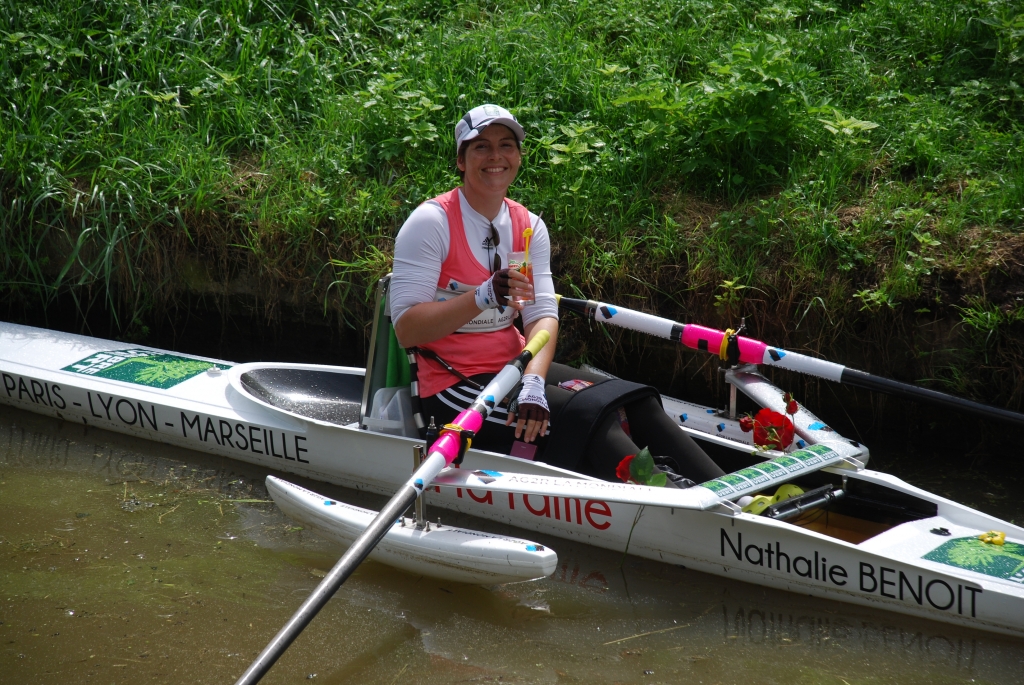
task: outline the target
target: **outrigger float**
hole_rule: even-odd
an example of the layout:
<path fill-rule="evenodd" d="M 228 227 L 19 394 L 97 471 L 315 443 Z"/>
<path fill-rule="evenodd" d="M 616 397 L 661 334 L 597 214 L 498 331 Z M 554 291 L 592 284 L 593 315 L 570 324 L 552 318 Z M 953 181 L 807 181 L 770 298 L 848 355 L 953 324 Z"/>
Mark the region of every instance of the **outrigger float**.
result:
<path fill-rule="evenodd" d="M 791 416 L 797 438 L 784 451 L 756 450 L 750 433 L 742 430 L 733 400 L 725 411 L 663 396 L 663 409 L 693 437 L 747 460 L 746 467 L 686 490 L 607 482 L 541 463 L 470 448 L 460 468 L 445 469 L 433 481 L 428 504 L 555 536 L 757 584 L 1017 636 L 1024 636 L 1024 529 L 913 486 L 893 476 L 868 469 L 869 449 L 838 434 L 801 405 Z M 378 287 L 378 304 L 368 368 L 276 363 L 239 364 L 0 322 L 0 403 L 71 421 L 236 459 L 338 485 L 390 495 L 408 479 L 413 449 L 423 447 L 412 420 L 407 387 L 387 387 L 389 358 L 394 358 L 394 342 L 386 312 L 387 279 Z M 756 370 L 765 359 L 816 360 L 717 331 L 692 326 L 693 347 L 731 357 L 726 381 L 760 407 L 785 412 L 783 393 Z M 294 516 L 319 517 L 319 525 L 330 529 L 328 498 L 286 487 L 280 479 L 268 477 L 268 490 Z M 534 566 L 516 579 L 543 576 L 554 563 L 553 552 L 517 539 L 519 561 L 535 555 Z M 686 345 L 681 325 L 634 311 L 632 319 Z M 563 300 L 563 305 L 609 323 L 626 325 L 631 317 L 600 314 L 603 304 Z M 432 547 L 432 532 L 399 539 L 424 549 Z M 770 506 L 757 513 L 738 504 L 757 494 Z M 788 485 L 803 493 L 784 501 L 769 501 Z M 414 532 L 417 525 L 404 518 L 393 525 Z"/>
<path fill-rule="evenodd" d="M 485 533 L 439 524 L 434 526 L 420 517 L 402 517 L 386 534 L 369 557 L 382 563 L 410 572 L 459 582 L 490 585 L 533 580 L 549 576 L 557 568 L 557 556 L 555 552 L 531 541 Z M 346 547 L 350 546 L 372 521 L 377 512 L 328 498 L 275 476 L 267 476 L 266 483 L 269 494 L 284 514 Z"/>

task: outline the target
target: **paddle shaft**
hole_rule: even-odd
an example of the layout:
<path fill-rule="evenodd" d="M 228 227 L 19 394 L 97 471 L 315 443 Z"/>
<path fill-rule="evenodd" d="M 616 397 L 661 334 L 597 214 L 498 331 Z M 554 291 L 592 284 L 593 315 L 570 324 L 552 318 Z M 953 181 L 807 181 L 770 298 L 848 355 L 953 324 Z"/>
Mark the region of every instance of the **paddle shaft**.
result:
<path fill-rule="evenodd" d="M 773 347 L 754 339 L 738 336 L 732 342 L 726 332 L 692 324 L 683 324 L 645 313 L 599 302 L 560 297 L 560 306 L 590 319 L 671 340 L 688 347 L 725 357 L 729 345 L 734 344 L 733 355 L 737 362 L 773 366 L 903 398 L 935 404 L 986 418 L 1024 425 L 1024 414 L 960 398 L 940 392 L 858 371 L 836 363 Z"/>
<path fill-rule="evenodd" d="M 857 387 L 942 406 L 972 414 L 979 417 L 997 420 L 1024 426 L 1024 414 L 957 397 L 925 388 L 888 379 L 845 367 L 840 382 Z"/>
<path fill-rule="evenodd" d="M 506 396 L 520 380 L 528 363 L 550 339 L 550 333 L 542 330 L 535 335 L 520 354 L 503 367 L 479 394 L 471 408 L 462 412 L 452 423 L 447 425 L 432 447 L 427 458 L 378 514 L 306 600 L 237 681 L 235 685 L 251 685 L 260 681 L 278 659 L 380 541 L 431 481 L 466 449 L 463 433 L 479 431 L 485 418 L 493 411 L 494 406 Z"/>

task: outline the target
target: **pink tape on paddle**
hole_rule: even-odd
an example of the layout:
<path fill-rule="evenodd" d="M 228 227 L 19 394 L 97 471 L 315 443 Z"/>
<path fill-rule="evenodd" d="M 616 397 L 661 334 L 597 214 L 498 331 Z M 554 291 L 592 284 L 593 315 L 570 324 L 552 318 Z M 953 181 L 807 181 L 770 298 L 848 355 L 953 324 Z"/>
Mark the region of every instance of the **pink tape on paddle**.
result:
<path fill-rule="evenodd" d="M 460 442 L 458 436 L 453 433 L 443 433 L 434 443 L 431 450 L 432 453 L 441 453 L 445 458 L 447 465 L 450 465 L 458 456 Z"/>
<path fill-rule="evenodd" d="M 741 363 L 759 364 L 763 363 L 764 355 L 767 345 L 763 342 L 739 336 L 738 343 L 740 351 L 740 359 Z"/>
<path fill-rule="evenodd" d="M 438 452 L 444 456 L 449 466 L 459 455 L 460 441 L 458 434 L 451 432 L 443 432 L 441 436 L 435 441 L 431 449 L 431 453 Z M 472 410 L 465 410 L 452 422 L 466 430 L 478 432 L 483 424 L 483 416 Z"/>
<path fill-rule="evenodd" d="M 463 429 L 477 432 L 482 428 L 483 422 L 483 417 L 475 411 L 468 409 L 458 415 L 453 423 L 462 427 Z"/>
<path fill-rule="evenodd" d="M 688 324 L 684 326 L 681 343 L 693 349 L 703 350 L 718 357 L 725 333 L 722 331 L 692 324 Z M 740 353 L 740 363 L 760 364 L 763 362 L 764 352 L 767 347 L 765 343 L 740 336 L 738 342 Z"/>
<path fill-rule="evenodd" d="M 681 341 L 683 345 L 693 349 L 702 349 L 710 353 L 717 355 L 721 345 L 721 341 L 725 333 L 721 331 L 687 323 L 684 327 Z"/>

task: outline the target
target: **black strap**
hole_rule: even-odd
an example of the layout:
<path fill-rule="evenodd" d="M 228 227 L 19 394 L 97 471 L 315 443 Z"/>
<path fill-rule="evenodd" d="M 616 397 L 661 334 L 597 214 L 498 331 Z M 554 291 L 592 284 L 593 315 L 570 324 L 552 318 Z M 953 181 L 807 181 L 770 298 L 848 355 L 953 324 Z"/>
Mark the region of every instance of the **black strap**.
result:
<path fill-rule="evenodd" d="M 413 411 L 414 422 L 421 438 L 427 440 L 426 452 L 429 452 L 429 448 L 432 444 L 433 440 L 429 439 L 426 420 L 423 414 L 422 398 L 419 396 L 418 371 L 418 364 L 416 354 L 411 350 L 405 349 L 410 369 L 410 398 Z M 436 439 L 436 429 L 433 436 Z"/>
<path fill-rule="evenodd" d="M 438 363 L 449 372 L 471 387 L 478 391 L 483 390 L 483 386 L 463 374 L 453 367 L 446 361 L 434 352 L 425 348 L 415 347 L 409 349 L 416 353 L 431 359 Z"/>
<path fill-rule="evenodd" d="M 544 451 L 543 461 L 551 465 L 572 470 L 579 470 L 585 456 L 594 431 L 612 411 L 628 403 L 651 395 L 661 404 L 661 395 L 654 387 L 617 379 L 609 379 L 576 392 L 561 407 L 553 407 L 550 423 L 553 427 Z"/>

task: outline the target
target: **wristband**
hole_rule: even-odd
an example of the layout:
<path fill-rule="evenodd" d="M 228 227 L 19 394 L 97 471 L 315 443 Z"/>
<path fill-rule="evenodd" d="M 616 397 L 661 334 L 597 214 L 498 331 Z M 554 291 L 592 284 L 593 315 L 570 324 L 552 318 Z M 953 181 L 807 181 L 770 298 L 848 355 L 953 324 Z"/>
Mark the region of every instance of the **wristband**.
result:
<path fill-rule="evenodd" d="M 550 411 L 545 392 L 545 380 L 537 374 L 525 374 L 522 378 L 522 388 L 518 396 L 518 405 L 521 407 L 526 404 L 537 405 L 546 411 Z"/>
<path fill-rule="evenodd" d="M 476 304 L 482 311 L 495 308 L 504 311 L 504 305 L 508 305 L 508 298 L 509 290 L 507 268 L 496 272 L 486 281 L 475 289 L 474 296 Z"/>

